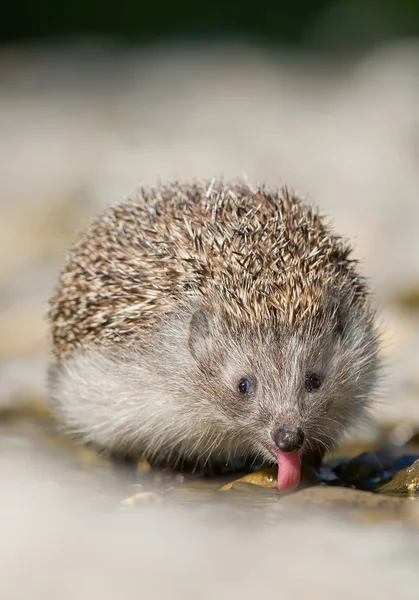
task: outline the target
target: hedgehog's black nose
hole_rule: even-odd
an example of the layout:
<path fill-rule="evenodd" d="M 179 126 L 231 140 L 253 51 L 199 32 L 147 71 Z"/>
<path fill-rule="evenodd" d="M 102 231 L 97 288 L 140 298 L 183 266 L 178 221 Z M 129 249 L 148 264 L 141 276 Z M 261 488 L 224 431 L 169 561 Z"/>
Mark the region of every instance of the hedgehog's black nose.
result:
<path fill-rule="evenodd" d="M 298 427 L 294 428 L 288 427 L 281 427 L 274 435 L 274 440 L 278 448 L 282 451 L 287 453 L 292 452 L 298 450 L 302 447 L 304 440 L 304 433 L 302 429 Z"/>

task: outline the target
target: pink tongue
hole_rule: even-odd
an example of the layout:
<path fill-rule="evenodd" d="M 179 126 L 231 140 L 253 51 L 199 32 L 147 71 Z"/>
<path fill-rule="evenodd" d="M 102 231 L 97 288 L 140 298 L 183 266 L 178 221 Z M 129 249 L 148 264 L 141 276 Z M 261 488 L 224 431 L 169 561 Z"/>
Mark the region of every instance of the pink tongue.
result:
<path fill-rule="evenodd" d="M 301 468 L 301 462 L 299 452 L 287 453 L 279 451 L 277 452 L 278 466 L 278 487 L 281 492 L 286 492 L 291 491 L 297 487 L 300 482 Z"/>

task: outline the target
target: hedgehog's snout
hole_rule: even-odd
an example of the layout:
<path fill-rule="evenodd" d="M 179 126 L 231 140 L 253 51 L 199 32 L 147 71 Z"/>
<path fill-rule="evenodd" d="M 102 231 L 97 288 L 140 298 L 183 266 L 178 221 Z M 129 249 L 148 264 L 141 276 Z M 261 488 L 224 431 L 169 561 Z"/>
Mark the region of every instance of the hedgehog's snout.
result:
<path fill-rule="evenodd" d="M 303 446 L 304 440 L 304 434 L 303 430 L 299 427 L 289 427 L 285 426 L 279 428 L 274 435 L 274 439 L 275 443 L 280 451 L 288 453 L 293 452 L 299 450 Z"/>

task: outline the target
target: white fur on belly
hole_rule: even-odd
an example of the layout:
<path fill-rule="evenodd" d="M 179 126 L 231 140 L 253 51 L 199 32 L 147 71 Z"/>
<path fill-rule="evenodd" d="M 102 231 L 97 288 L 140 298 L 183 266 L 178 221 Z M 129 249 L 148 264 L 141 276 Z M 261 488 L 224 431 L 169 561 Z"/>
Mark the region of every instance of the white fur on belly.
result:
<path fill-rule="evenodd" d="M 115 360 L 98 351 L 87 351 L 66 359 L 60 368 L 51 367 L 49 388 L 54 410 L 60 423 L 71 433 L 84 442 L 91 442 L 110 450 L 127 450 L 147 445 L 151 438 L 159 438 L 171 413 L 175 411 L 175 405 L 166 390 L 162 390 L 150 369 L 138 363 Z"/>

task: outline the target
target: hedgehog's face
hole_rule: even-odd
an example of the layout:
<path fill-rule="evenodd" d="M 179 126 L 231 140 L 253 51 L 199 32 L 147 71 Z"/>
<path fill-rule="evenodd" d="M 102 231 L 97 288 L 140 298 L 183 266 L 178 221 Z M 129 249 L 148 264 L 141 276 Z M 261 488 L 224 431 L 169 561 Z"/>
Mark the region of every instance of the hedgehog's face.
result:
<path fill-rule="evenodd" d="M 251 455 L 259 455 L 268 460 L 283 458 L 292 462 L 299 461 L 299 455 L 312 451 L 321 452 L 335 444 L 344 430 L 360 417 L 365 409 L 375 378 L 377 365 L 376 352 L 377 343 L 370 317 L 352 307 L 350 311 L 334 311 L 318 326 L 311 329 L 282 327 L 272 331 L 244 324 L 233 332 L 221 321 L 200 309 L 191 320 L 189 338 L 189 348 L 206 383 L 201 392 L 207 402 L 216 407 L 220 415 L 220 427 L 225 427 L 227 449 Z"/>

